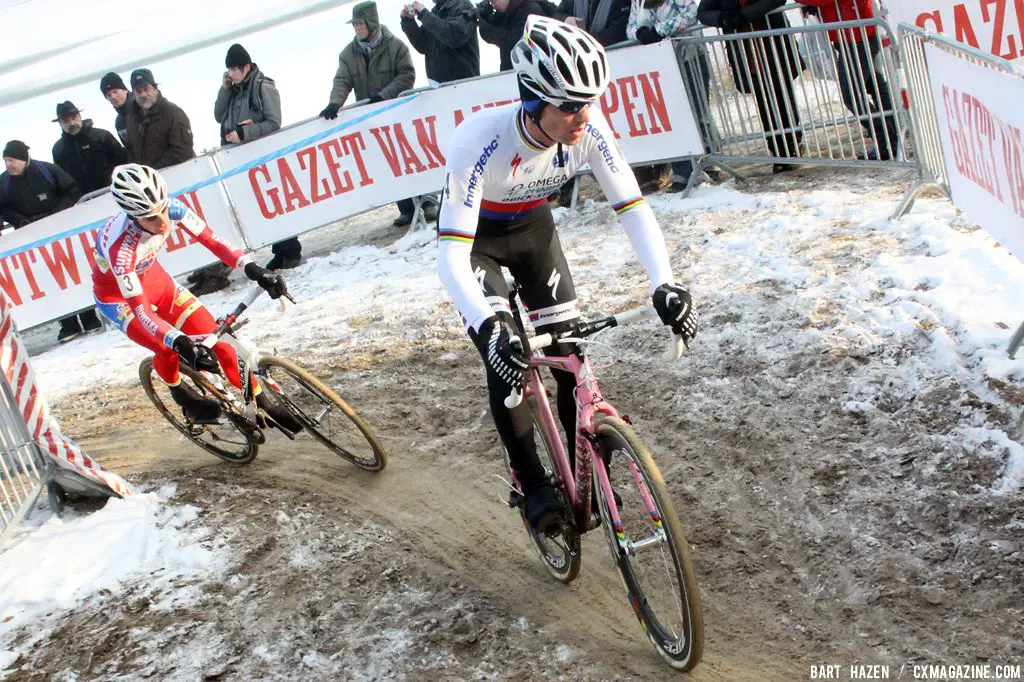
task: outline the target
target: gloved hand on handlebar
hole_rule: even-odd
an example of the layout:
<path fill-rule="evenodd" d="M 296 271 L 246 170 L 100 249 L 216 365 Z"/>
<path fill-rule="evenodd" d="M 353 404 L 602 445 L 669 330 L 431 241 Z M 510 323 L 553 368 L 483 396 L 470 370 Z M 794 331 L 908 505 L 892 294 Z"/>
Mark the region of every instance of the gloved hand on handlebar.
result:
<path fill-rule="evenodd" d="M 653 305 L 663 323 L 671 327 L 675 333 L 680 335 L 687 344 L 696 336 L 698 323 L 698 315 L 691 296 L 687 290 L 675 284 L 664 283 L 658 286 L 653 295 Z"/>
<path fill-rule="evenodd" d="M 244 272 L 249 279 L 255 282 L 269 294 L 271 298 L 276 300 L 282 296 L 287 294 L 287 288 L 285 280 L 283 276 L 260 266 L 252 262 L 248 262 L 244 268 Z"/>
<path fill-rule="evenodd" d="M 173 342 L 173 348 L 188 366 L 198 371 L 218 372 L 220 368 L 216 357 L 206 346 L 195 343 L 188 335 L 181 334 Z"/>
<path fill-rule="evenodd" d="M 483 322 L 474 340 L 486 360 L 487 365 L 511 390 L 520 391 L 523 385 L 525 373 L 529 367 L 528 359 L 518 333 L 510 322 L 493 315 Z"/>

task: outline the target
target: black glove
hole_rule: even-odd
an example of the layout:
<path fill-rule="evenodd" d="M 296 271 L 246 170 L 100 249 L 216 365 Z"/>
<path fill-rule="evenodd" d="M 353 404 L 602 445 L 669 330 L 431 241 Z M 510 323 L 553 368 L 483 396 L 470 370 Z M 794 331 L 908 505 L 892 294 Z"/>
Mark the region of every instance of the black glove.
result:
<path fill-rule="evenodd" d="M 744 27 L 751 23 L 740 10 L 733 11 L 722 11 L 720 17 L 720 24 L 723 29 L 738 31 Z"/>
<path fill-rule="evenodd" d="M 642 26 L 636 30 L 636 40 L 645 45 L 659 42 L 664 38 L 657 31 L 650 27 L 646 26 Z"/>
<path fill-rule="evenodd" d="M 653 295 L 653 305 L 663 323 L 672 327 L 673 332 L 682 336 L 687 343 L 695 337 L 697 332 L 698 316 L 691 296 L 688 291 L 678 285 L 665 283 L 657 287 Z"/>
<path fill-rule="evenodd" d="M 370 103 L 375 103 L 380 102 L 384 99 L 379 92 L 375 92 L 370 95 L 369 100 Z"/>
<path fill-rule="evenodd" d="M 525 372 L 529 368 L 528 359 L 516 330 L 506 321 L 495 315 L 488 318 L 482 323 L 474 340 L 486 360 L 487 365 L 511 390 L 522 390 Z"/>
<path fill-rule="evenodd" d="M 493 18 L 496 12 L 495 9 L 489 0 L 483 0 L 476 5 L 478 16 L 483 19 L 489 21 Z"/>
<path fill-rule="evenodd" d="M 198 371 L 219 372 L 219 364 L 216 357 L 206 346 L 196 343 L 186 335 L 182 334 L 177 337 L 172 344 L 175 351 L 188 366 Z"/>
<path fill-rule="evenodd" d="M 330 103 L 320 112 L 319 116 L 325 119 L 333 120 L 337 118 L 338 113 L 342 105 L 335 103 Z"/>
<path fill-rule="evenodd" d="M 245 264 L 244 271 L 245 275 L 251 280 L 255 282 L 269 294 L 271 298 L 276 300 L 287 293 L 287 288 L 285 280 L 283 276 L 252 262 Z"/>

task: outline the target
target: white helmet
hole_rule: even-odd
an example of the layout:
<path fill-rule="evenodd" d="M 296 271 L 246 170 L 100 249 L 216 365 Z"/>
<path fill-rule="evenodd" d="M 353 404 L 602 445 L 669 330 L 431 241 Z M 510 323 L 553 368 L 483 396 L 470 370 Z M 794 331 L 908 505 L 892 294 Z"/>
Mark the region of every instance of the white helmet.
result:
<path fill-rule="evenodd" d="M 583 30 L 554 19 L 532 14 L 527 20 L 523 37 L 511 51 L 511 61 L 522 86 L 544 101 L 556 105 L 571 103 L 591 103 L 597 100 L 607 87 L 609 80 L 608 64 L 604 48 L 589 34 Z"/>
<path fill-rule="evenodd" d="M 165 209 L 169 202 L 167 185 L 159 173 L 151 167 L 133 163 L 115 167 L 112 175 L 111 192 L 116 203 L 124 212 L 133 217 L 145 217 L 157 215 Z"/>

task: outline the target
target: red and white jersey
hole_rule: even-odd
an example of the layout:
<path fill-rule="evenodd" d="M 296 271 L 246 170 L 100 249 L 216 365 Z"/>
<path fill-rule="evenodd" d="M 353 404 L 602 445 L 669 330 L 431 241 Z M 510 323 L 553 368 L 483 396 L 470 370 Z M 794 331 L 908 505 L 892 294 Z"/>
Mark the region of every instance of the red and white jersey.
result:
<path fill-rule="evenodd" d="M 155 275 L 163 272 L 156 258 L 171 230 L 164 234 L 154 234 L 142 228 L 128 215 L 119 212 L 98 232 L 96 242 L 96 266 L 93 271 L 93 289 L 96 300 L 101 304 L 112 304 L 122 300 L 129 305 L 134 316 L 151 336 L 170 348 L 181 333 L 172 323 L 154 314 L 142 279 L 151 268 Z M 169 219 L 184 228 L 223 262 L 233 268 L 241 268 L 251 260 L 243 252 L 219 237 L 198 215 L 178 199 L 170 199 Z M 161 277 L 150 277 L 151 286 L 163 285 Z"/>
<path fill-rule="evenodd" d="M 96 270 L 94 274 L 94 284 L 109 284 L 115 282 L 126 301 L 142 292 L 139 278 L 150 268 L 170 234 L 154 234 L 142 228 L 128 215 L 120 213 L 115 216 L 98 232 L 96 242 Z M 169 206 L 169 219 L 184 228 L 226 264 L 234 268 L 242 267 L 247 260 L 243 252 L 223 240 L 193 211 L 179 199 L 171 199 Z"/>

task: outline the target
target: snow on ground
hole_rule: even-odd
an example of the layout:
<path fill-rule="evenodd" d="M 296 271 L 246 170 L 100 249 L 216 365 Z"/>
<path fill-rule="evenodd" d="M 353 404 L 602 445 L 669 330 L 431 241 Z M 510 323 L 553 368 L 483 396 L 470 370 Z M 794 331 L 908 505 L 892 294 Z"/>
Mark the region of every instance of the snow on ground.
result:
<path fill-rule="evenodd" d="M 764 317 L 793 317 L 792 335 L 768 340 L 770 356 L 783 361 L 797 347 L 812 343 L 850 350 L 864 359 L 880 355 L 888 384 L 879 384 L 879 373 L 869 368 L 849 384 L 842 403 L 849 412 L 870 411 L 893 390 L 911 396 L 929 376 L 942 375 L 970 386 L 985 399 L 995 398 L 991 382 L 1018 384 L 1024 379 L 1024 363 L 1006 358 L 1005 344 L 1022 316 L 1020 293 L 1024 288 L 1024 265 L 982 231 L 957 216 L 952 204 L 942 200 L 919 200 L 917 209 L 901 221 L 888 220 L 895 202 L 837 190 L 745 193 L 731 186 L 700 187 L 692 198 L 664 195 L 650 199 L 665 229 L 679 280 L 689 284 L 706 311 L 699 345 L 732 344 L 740 351 L 757 337 Z M 310 260 L 287 275 L 298 305 L 284 315 L 266 299 L 256 302 L 245 334 L 263 348 L 328 358 L 430 337 L 459 335 L 458 320 L 436 275 L 434 242 L 431 233 L 410 234 L 387 246 L 356 246 Z M 588 201 L 574 213 L 556 210 L 560 233 L 571 262 L 584 310 L 599 312 L 621 308 L 626 301 L 641 302 L 641 269 L 624 276 L 618 270 L 634 259 L 625 235 L 615 227 L 604 203 Z M 136 382 L 136 364 L 147 353 L 114 331 L 44 352 L 33 360 L 42 389 L 52 398 L 99 387 Z M 998 490 L 1017 490 L 1024 481 L 1024 449 L 1008 440 L 1009 457 Z M 981 423 L 965 425 L 955 434 L 984 448 L 1007 437 Z M 203 298 L 216 315 L 231 309 L 247 283 Z M 766 282 L 794 293 L 766 304 L 751 293 Z M 719 323 L 706 314 L 723 304 L 736 309 L 738 301 L 748 314 Z M 927 352 L 901 365 L 898 348 L 909 340 L 927 345 Z M 824 263 L 837 254 L 849 267 L 816 266 L 816 252 Z M 742 224 L 727 228 L 732 215 Z"/>
<path fill-rule="evenodd" d="M 166 486 L 160 490 L 124 499 L 112 499 L 101 509 L 85 516 L 70 510 L 61 519 L 39 508 L 5 551 L 0 566 L 0 670 L 18 658 L 18 652 L 7 647 L 9 633 L 28 623 L 33 623 L 39 638 L 45 637 L 49 615 L 55 611 L 70 610 L 86 600 L 119 597 L 125 583 L 144 577 L 169 608 L 175 608 L 189 600 L 187 579 L 200 575 L 217 575 L 222 563 L 215 554 L 224 541 L 210 537 L 205 527 L 197 523 L 199 508 L 189 505 L 169 505 L 168 500 L 174 493 L 174 486 Z"/>

